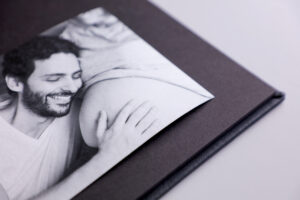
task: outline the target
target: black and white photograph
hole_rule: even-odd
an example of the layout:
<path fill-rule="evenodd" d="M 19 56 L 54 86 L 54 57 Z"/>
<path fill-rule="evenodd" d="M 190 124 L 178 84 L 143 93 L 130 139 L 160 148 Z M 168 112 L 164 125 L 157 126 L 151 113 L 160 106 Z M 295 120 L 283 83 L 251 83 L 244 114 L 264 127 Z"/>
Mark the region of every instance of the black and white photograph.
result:
<path fill-rule="evenodd" d="M 18 200 L 35 199 L 70 199 L 103 175 L 143 144 L 173 122 L 195 108 L 214 98 L 212 94 L 191 78 L 128 27 L 116 17 L 103 8 L 98 7 L 78 15 L 51 28 L 21 45 L 0 56 L 2 74 L 0 84 L 0 199 Z"/>

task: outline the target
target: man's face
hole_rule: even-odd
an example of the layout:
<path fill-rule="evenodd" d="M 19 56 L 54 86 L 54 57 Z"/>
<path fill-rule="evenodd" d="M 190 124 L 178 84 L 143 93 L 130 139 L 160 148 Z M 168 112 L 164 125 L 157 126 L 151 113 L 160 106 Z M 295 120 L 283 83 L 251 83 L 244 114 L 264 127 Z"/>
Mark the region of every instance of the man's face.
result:
<path fill-rule="evenodd" d="M 70 110 L 72 98 L 82 86 L 81 71 L 77 57 L 73 54 L 69 53 L 56 53 L 51 55 L 48 59 L 41 60 L 37 60 L 34 62 L 35 68 L 33 72 L 29 77 L 27 81 L 24 85 L 24 89 L 22 95 L 22 101 L 27 108 L 40 115 L 46 117 L 60 117 L 66 115 Z"/>

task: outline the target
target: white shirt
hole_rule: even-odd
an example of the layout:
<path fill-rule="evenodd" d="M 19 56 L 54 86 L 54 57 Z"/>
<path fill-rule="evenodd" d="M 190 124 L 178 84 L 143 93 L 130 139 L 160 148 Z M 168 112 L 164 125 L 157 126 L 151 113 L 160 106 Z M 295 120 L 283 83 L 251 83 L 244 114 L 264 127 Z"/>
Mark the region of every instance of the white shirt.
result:
<path fill-rule="evenodd" d="M 78 124 L 78 113 L 76 109 L 71 109 L 71 112 L 66 116 L 60 118 L 56 118 L 47 128 L 38 139 L 32 138 L 21 132 L 12 126 L 0 116 L 0 182 L 8 194 L 10 199 L 27 199 L 35 195 L 48 188 L 59 181 L 62 178 L 77 154 L 79 149 L 80 141 L 80 136 Z"/>

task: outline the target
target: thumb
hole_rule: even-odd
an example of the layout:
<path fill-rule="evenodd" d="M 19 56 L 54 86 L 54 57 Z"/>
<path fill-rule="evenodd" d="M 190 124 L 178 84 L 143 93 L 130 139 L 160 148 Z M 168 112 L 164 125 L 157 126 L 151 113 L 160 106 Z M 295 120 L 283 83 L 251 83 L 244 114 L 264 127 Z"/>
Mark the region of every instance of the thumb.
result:
<path fill-rule="evenodd" d="M 106 112 L 101 110 L 99 114 L 99 116 L 97 122 L 98 122 L 96 131 L 97 137 L 99 142 L 102 141 L 103 137 L 107 127 L 107 116 Z"/>

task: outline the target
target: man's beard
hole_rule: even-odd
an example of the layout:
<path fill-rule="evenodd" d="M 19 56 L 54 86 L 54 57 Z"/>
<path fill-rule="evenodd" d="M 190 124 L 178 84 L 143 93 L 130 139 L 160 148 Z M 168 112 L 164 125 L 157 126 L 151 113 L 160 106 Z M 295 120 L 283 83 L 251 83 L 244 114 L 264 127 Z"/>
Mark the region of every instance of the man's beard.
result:
<path fill-rule="evenodd" d="M 28 86 L 25 86 L 24 89 L 22 101 L 27 108 L 33 112 L 44 117 L 61 117 L 67 115 L 70 111 L 72 101 L 74 94 L 74 93 L 69 92 L 53 93 L 45 94 L 37 92 L 32 92 Z M 49 98 L 61 97 L 65 97 L 67 96 L 71 96 L 71 98 L 70 102 L 63 104 L 59 104 L 53 105 L 60 108 L 59 109 L 55 109 L 48 101 Z"/>

